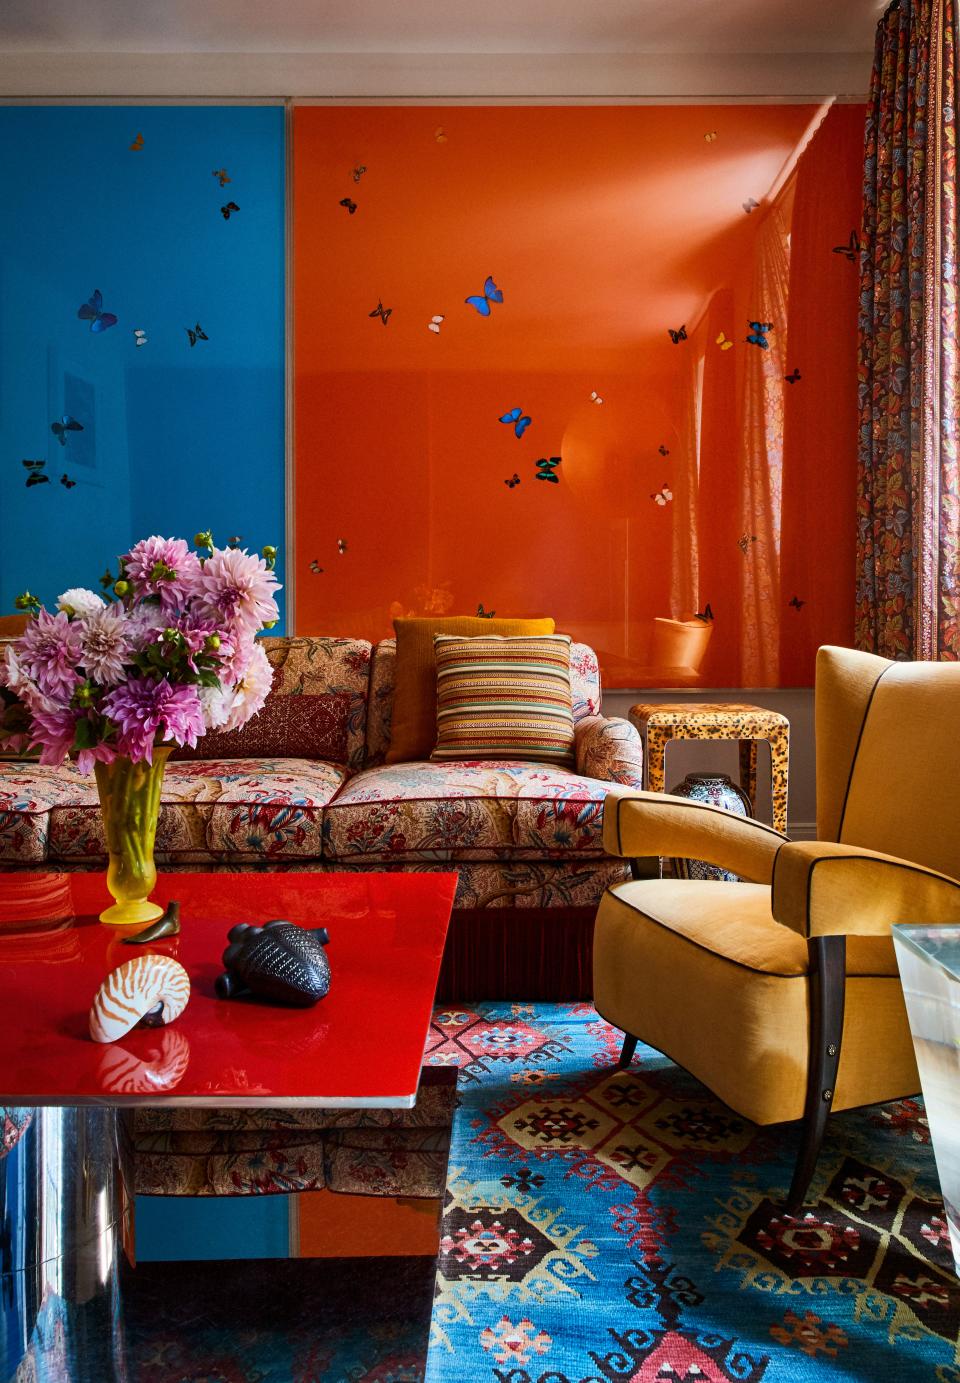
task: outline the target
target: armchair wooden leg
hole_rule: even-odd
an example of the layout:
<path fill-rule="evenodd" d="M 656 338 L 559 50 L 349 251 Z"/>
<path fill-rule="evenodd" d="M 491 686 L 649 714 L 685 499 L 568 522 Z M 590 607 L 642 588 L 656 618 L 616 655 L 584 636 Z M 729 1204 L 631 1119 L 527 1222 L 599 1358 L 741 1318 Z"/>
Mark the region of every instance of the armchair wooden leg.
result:
<path fill-rule="evenodd" d="M 623 1069 L 629 1067 L 634 1056 L 638 1041 L 637 1038 L 627 1033 L 625 1036 L 618 1062 L 618 1068 Z"/>
<path fill-rule="evenodd" d="M 808 1077 L 801 1143 L 786 1206 L 788 1213 L 795 1214 L 801 1209 L 818 1160 L 827 1121 L 832 1105 L 840 1056 L 843 1024 L 845 991 L 845 936 L 829 936 L 810 939 L 808 943 L 810 956 L 810 1039 Z"/>

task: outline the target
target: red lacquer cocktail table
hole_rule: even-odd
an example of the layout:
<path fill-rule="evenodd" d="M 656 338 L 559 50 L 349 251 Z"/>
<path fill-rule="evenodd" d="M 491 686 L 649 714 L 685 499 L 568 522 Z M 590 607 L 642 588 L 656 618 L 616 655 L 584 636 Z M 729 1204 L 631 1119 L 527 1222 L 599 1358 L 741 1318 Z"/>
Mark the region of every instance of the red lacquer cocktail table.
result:
<path fill-rule="evenodd" d="M 181 935 L 140 947 L 123 942 L 130 930 L 107 927 L 96 919 L 107 893 L 103 874 L 0 875 L 0 1106 L 31 1109 L 32 1123 L 0 1165 L 0 1383 L 12 1377 L 42 1331 L 52 1328 L 60 1352 L 58 1380 L 84 1380 L 89 1363 L 72 1358 L 91 1327 L 74 1319 L 76 1311 L 99 1300 L 109 1320 L 118 1317 L 117 1274 L 121 1245 L 132 1240 L 128 1139 L 117 1112 L 129 1106 L 408 1108 L 414 1104 L 456 881 L 455 874 L 161 874 L 153 897 L 160 903 L 181 902 Z M 330 993 L 311 1009 L 288 1009 L 248 999 L 221 1000 L 214 993 L 228 929 L 238 922 L 260 923 L 275 918 L 329 930 Z M 115 1044 L 98 1045 L 88 1037 L 88 1008 L 105 974 L 134 956 L 150 952 L 174 956 L 191 976 L 191 998 L 182 1016 L 165 1028 L 136 1028 Z M 50 1328 L 51 1301 L 61 1314 Z"/>

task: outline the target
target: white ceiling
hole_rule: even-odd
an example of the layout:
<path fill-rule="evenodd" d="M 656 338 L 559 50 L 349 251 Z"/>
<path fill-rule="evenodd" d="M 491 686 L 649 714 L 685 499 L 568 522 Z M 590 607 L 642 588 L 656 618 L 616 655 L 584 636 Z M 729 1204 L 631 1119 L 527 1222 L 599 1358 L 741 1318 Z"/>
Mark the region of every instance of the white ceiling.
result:
<path fill-rule="evenodd" d="M 874 26 L 887 0 L 301 0 L 90 0 L 0 0 L 0 52 L 252 53 L 503 54 L 693 53 L 704 54 L 812 54 L 865 53 L 872 50 Z"/>

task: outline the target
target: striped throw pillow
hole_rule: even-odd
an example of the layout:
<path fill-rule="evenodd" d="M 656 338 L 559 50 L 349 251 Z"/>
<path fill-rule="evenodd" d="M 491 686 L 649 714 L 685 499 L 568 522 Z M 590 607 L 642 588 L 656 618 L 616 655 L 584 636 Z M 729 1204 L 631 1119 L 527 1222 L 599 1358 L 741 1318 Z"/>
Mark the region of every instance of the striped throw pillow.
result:
<path fill-rule="evenodd" d="M 556 635 L 528 637 L 482 636 L 464 638 L 439 635 L 434 640 L 437 671 L 437 742 L 431 760 L 530 760 L 568 767 L 574 767 L 574 728 L 570 679 L 570 638 Z"/>

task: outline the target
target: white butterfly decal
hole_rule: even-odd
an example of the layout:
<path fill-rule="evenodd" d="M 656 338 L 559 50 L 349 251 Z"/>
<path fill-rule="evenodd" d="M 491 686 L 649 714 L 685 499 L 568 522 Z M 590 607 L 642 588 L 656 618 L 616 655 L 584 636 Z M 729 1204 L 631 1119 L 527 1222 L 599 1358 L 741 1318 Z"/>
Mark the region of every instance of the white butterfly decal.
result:
<path fill-rule="evenodd" d="M 440 325 L 444 320 L 444 315 L 434 315 L 428 325 L 428 329 L 432 332 L 439 334 L 440 330 Z"/>
<path fill-rule="evenodd" d="M 142 329 L 134 329 L 133 333 L 135 338 L 135 345 L 139 347 L 147 344 L 148 338 L 145 331 Z"/>

